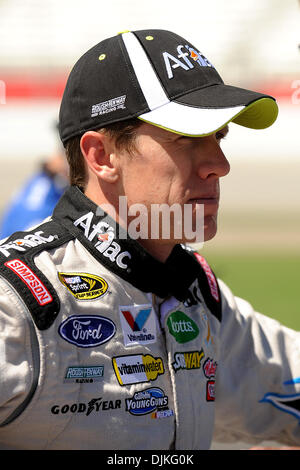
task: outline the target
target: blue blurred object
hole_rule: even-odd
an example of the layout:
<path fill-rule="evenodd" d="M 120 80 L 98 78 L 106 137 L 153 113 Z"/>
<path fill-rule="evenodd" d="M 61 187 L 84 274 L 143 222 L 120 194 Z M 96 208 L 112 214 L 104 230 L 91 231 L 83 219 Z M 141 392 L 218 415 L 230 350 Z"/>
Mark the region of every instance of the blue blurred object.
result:
<path fill-rule="evenodd" d="M 46 164 L 33 175 L 17 193 L 3 213 L 0 223 L 0 239 L 6 238 L 17 230 L 25 230 L 39 223 L 47 217 L 51 215 L 54 208 L 68 184 L 66 179 L 60 175 L 52 173 L 46 169 Z"/>

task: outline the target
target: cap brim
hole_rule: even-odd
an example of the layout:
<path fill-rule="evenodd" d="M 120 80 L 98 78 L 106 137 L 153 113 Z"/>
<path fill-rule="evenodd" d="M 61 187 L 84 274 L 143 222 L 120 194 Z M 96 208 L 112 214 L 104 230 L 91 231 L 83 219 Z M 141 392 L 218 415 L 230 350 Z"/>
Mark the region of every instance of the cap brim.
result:
<path fill-rule="evenodd" d="M 209 135 L 226 126 L 229 122 L 233 122 L 242 126 L 257 129 L 263 129 L 272 125 L 276 120 L 278 113 L 278 107 L 275 99 L 270 96 L 244 89 L 221 84 L 195 91 L 139 116 L 139 119 L 151 124 L 176 133 L 189 136 L 200 136 Z"/>

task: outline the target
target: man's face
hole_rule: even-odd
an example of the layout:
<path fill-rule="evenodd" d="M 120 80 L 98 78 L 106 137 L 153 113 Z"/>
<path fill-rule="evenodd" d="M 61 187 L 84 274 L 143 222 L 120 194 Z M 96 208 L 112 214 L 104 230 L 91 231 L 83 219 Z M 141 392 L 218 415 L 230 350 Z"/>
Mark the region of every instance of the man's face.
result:
<path fill-rule="evenodd" d="M 204 205 L 204 240 L 209 240 L 215 235 L 217 228 L 217 216 L 219 201 L 219 178 L 226 175 L 231 168 L 220 147 L 220 141 L 228 132 L 227 126 L 213 135 L 199 138 L 181 136 L 148 124 L 144 123 L 137 129 L 136 142 L 136 152 L 132 155 L 120 154 L 119 159 L 121 174 L 121 186 L 120 193 L 127 197 L 128 207 L 136 203 L 143 204 L 147 209 L 150 215 L 152 204 L 166 204 L 170 206 L 177 203 L 183 208 L 186 204 L 192 208 L 193 226 L 195 226 L 196 208 L 199 203 Z M 193 240 L 174 240 L 171 235 L 170 240 L 160 240 L 160 243 L 171 244 Z"/>

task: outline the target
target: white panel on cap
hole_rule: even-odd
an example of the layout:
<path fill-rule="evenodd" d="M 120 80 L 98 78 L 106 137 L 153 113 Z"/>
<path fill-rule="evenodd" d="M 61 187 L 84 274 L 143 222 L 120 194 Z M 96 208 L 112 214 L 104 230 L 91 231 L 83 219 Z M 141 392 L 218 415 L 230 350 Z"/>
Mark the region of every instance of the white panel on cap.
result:
<path fill-rule="evenodd" d="M 222 108 L 218 109 L 214 108 L 198 108 L 184 105 L 174 102 L 169 102 L 168 104 L 155 110 L 140 115 L 139 118 L 154 125 L 170 130 L 180 134 L 195 136 L 207 135 L 212 133 L 224 126 L 236 116 L 241 111 L 246 107 L 244 106 L 239 106 L 227 108 Z"/>
<path fill-rule="evenodd" d="M 121 34 L 138 81 L 149 107 L 152 110 L 169 103 L 169 100 L 162 87 L 152 66 L 147 57 L 146 53 L 138 40 L 134 34 L 130 32 Z"/>

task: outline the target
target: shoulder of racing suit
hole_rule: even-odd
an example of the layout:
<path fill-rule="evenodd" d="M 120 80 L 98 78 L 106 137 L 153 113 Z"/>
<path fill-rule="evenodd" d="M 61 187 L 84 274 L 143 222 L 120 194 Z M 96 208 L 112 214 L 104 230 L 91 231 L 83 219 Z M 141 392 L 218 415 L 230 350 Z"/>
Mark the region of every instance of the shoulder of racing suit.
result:
<path fill-rule="evenodd" d="M 45 250 L 50 250 L 59 246 L 74 238 L 66 229 L 54 220 L 49 219 L 45 221 L 31 230 L 16 232 L 4 240 L 0 241 L 0 275 L 7 280 L 20 296 L 26 305 L 32 316 L 34 322 L 39 330 L 44 330 L 49 328 L 56 318 L 60 310 L 60 303 L 58 295 L 50 282 L 44 274 L 35 264 L 34 259 L 39 253 Z"/>
<path fill-rule="evenodd" d="M 198 285 L 207 306 L 213 315 L 220 321 L 222 316 L 221 293 L 215 275 L 203 256 L 181 245 L 176 245 L 165 263 L 161 263 L 144 250 L 138 242 L 130 238 L 119 225 L 95 204 L 91 201 L 75 186 L 71 186 L 64 194 L 55 208 L 53 216 L 40 225 L 26 232 L 16 232 L 0 244 L 0 273 L 14 288 L 22 298 L 29 310 L 38 329 L 43 330 L 50 327 L 59 313 L 60 307 L 59 298 L 51 283 L 34 262 L 34 257 L 43 251 L 52 250 L 73 239 L 77 239 L 97 261 L 115 274 L 143 292 L 153 293 L 162 299 L 172 295 L 177 299 L 191 304 L 194 300 L 192 286 Z"/>

